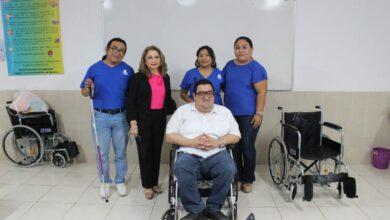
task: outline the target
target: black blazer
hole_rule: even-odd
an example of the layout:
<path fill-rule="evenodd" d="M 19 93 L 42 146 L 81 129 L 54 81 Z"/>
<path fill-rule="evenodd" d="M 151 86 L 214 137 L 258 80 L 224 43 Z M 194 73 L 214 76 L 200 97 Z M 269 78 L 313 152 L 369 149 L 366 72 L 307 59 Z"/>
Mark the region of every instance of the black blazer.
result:
<path fill-rule="evenodd" d="M 126 110 L 127 121 L 129 122 L 133 120 L 146 120 L 150 119 L 151 109 L 150 110 L 151 100 L 151 87 L 149 83 L 148 79 L 146 75 L 140 72 L 134 74 L 129 83 L 127 95 Z M 174 101 L 171 96 L 170 76 L 167 74 L 163 77 L 165 89 L 165 96 L 164 105 L 163 109 L 167 115 L 173 114 L 176 109 L 176 105 Z"/>

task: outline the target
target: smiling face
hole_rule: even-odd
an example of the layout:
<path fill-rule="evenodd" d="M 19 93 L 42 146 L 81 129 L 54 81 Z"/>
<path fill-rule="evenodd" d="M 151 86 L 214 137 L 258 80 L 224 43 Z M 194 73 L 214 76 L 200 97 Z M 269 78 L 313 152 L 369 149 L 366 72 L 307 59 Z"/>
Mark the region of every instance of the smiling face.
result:
<path fill-rule="evenodd" d="M 161 62 L 161 58 L 159 52 L 155 50 L 149 50 L 146 54 L 144 59 L 147 67 L 151 73 L 156 73 L 160 70 L 159 69 Z"/>
<path fill-rule="evenodd" d="M 197 58 L 199 63 L 200 67 L 207 68 L 211 67 L 213 61 L 212 58 L 207 50 L 208 49 L 202 49 L 199 53 Z"/>
<path fill-rule="evenodd" d="M 106 47 L 106 54 L 107 56 L 105 60 L 111 64 L 117 64 L 121 62 L 126 52 L 126 45 L 121 42 L 117 41 L 113 41 L 107 49 Z"/>
<path fill-rule="evenodd" d="M 198 110 L 202 112 L 209 112 L 212 110 L 214 103 L 214 91 L 211 85 L 207 84 L 200 84 L 199 86 L 198 84 L 196 91 L 194 95 L 195 105 Z"/>
<path fill-rule="evenodd" d="M 252 58 L 252 56 L 253 48 L 251 48 L 249 43 L 246 41 L 242 39 L 239 39 L 234 46 L 234 51 L 237 63 L 244 64 L 249 62 Z"/>

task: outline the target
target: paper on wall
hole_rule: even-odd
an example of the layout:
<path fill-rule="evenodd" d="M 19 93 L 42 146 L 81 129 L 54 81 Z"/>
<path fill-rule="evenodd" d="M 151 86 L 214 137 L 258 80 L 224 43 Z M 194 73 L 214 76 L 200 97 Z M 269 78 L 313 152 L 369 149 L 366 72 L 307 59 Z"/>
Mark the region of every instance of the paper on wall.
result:
<path fill-rule="evenodd" d="M 0 40 L 0 62 L 5 61 L 5 49 L 4 40 Z"/>

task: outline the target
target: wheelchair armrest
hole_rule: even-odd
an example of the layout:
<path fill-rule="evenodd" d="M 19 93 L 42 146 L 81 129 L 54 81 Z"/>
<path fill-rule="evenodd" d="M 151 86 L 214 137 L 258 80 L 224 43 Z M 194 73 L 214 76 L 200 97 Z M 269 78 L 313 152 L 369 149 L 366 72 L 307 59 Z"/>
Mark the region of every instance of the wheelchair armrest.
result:
<path fill-rule="evenodd" d="M 342 127 L 336 124 L 328 122 L 324 122 L 323 125 L 323 126 L 336 130 L 342 130 Z"/>
<path fill-rule="evenodd" d="M 290 124 L 282 123 L 282 126 L 286 128 L 295 132 L 300 133 L 298 129 L 294 126 Z"/>
<path fill-rule="evenodd" d="M 178 150 L 180 147 L 178 144 L 172 144 L 172 150 Z"/>

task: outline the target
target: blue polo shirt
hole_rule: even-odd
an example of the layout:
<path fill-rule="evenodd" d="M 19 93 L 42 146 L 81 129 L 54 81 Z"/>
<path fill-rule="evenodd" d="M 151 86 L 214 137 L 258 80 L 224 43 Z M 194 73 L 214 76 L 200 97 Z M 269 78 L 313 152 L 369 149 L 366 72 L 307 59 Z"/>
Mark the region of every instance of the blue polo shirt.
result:
<path fill-rule="evenodd" d="M 186 90 L 190 92 L 189 98 L 193 99 L 193 93 L 195 84 L 198 80 L 202 79 L 206 79 L 210 81 L 213 84 L 215 92 L 215 98 L 214 103 L 222 105 L 222 101 L 220 93 L 221 93 L 221 85 L 224 81 L 223 77 L 222 76 L 222 72 L 217 68 L 213 68 L 213 70 L 211 74 L 206 78 L 202 75 L 198 69 L 199 68 L 194 68 L 187 71 L 180 85 L 182 90 Z"/>
<path fill-rule="evenodd" d="M 106 64 L 102 61 L 99 61 L 91 66 L 90 66 L 82 82 L 81 83 L 80 88 L 85 88 L 85 79 L 91 78 L 94 83 L 94 98 L 93 100 L 94 108 L 103 109 L 119 109 L 125 107 L 126 98 L 126 94 L 128 86 L 128 83 L 134 73 L 133 68 L 128 65 L 124 62 L 122 62 L 115 66 L 111 67 Z"/>
<path fill-rule="evenodd" d="M 243 65 L 239 65 L 235 64 L 234 60 L 230 60 L 223 69 L 223 73 L 225 81 L 224 102 L 226 107 L 230 109 L 234 116 L 253 115 L 256 113 L 256 101 L 257 93 L 254 87 L 254 84 L 267 79 L 267 74 L 265 68 L 258 62 L 254 60 L 247 64 Z"/>

